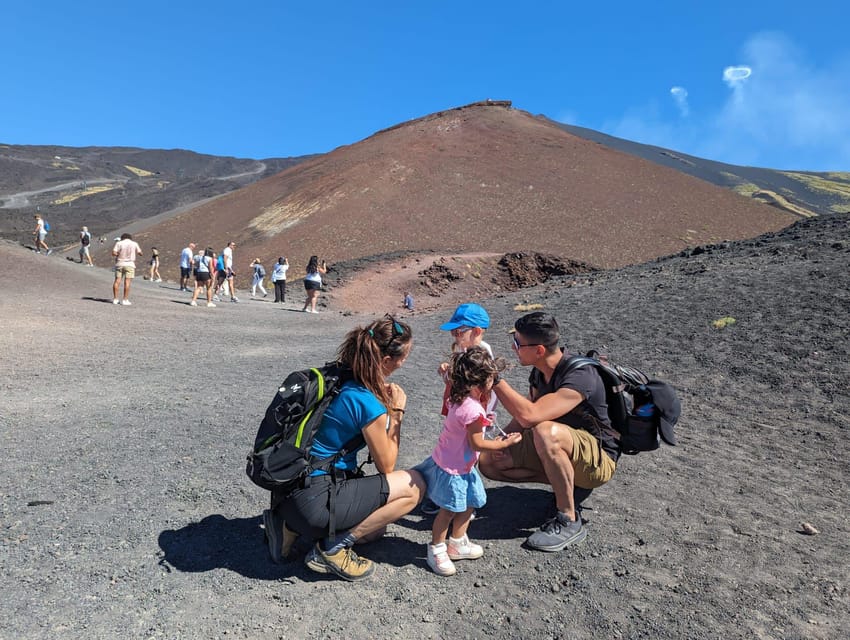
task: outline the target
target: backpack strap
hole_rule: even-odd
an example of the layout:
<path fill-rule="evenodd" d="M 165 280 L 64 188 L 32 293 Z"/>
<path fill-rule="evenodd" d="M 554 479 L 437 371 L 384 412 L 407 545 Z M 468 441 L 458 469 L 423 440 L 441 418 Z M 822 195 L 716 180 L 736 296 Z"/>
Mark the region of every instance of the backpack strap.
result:
<path fill-rule="evenodd" d="M 362 433 L 358 433 L 343 445 L 337 453 L 327 458 L 322 459 L 318 459 L 318 464 L 311 463 L 308 472 L 307 479 L 314 470 L 324 470 L 330 475 L 333 485 L 336 485 L 338 478 L 335 467 L 337 461 L 352 451 L 356 450 L 366 442 Z M 336 487 L 332 486 L 330 491 L 329 500 L 329 512 L 328 537 L 332 539 L 335 535 L 336 531 L 335 513 L 336 499 Z M 311 455 L 311 461 L 314 459 Z"/>

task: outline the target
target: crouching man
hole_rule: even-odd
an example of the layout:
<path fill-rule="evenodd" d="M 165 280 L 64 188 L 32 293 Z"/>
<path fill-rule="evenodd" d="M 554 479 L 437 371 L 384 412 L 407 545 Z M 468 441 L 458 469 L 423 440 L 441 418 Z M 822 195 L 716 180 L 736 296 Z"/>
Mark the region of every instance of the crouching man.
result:
<path fill-rule="evenodd" d="M 528 547 L 544 551 L 559 551 L 584 539 L 586 533 L 576 509 L 574 494 L 576 487 L 587 490 L 603 485 L 613 476 L 619 454 L 618 445 L 608 417 L 604 383 L 592 367 L 577 368 L 567 374 L 566 363 L 572 355 L 561 350 L 559 327 L 554 317 L 541 311 L 520 317 L 515 324 L 513 346 L 520 364 L 533 367 L 529 377 L 530 390 L 527 398 L 499 379 L 492 388 L 505 409 L 513 418 L 506 431 L 522 431 L 523 439 L 508 449 L 482 453 L 479 464 L 480 472 L 494 480 L 513 483 L 537 482 L 551 485 L 558 513 L 527 539 Z"/>

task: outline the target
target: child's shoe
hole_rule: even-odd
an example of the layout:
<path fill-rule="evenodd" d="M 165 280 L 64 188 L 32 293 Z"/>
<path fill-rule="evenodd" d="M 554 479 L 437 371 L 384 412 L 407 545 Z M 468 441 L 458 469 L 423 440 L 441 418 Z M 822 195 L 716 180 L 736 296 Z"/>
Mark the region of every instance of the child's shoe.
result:
<path fill-rule="evenodd" d="M 450 576 L 456 574 L 456 569 L 452 561 L 447 553 L 447 545 L 444 543 L 432 544 L 427 544 L 427 564 L 437 574 L 443 576 Z"/>
<path fill-rule="evenodd" d="M 473 559 L 477 559 L 483 556 L 484 550 L 481 546 L 470 541 L 466 534 L 462 538 L 458 539 L 449 536 L 447 547 L 447 555 L 452 560 Z"/>

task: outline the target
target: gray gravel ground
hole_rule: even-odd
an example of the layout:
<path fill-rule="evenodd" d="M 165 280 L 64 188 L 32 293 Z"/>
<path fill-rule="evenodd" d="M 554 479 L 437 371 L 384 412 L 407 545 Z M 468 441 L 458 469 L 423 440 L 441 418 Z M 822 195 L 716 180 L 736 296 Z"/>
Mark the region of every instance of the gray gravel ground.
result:
<path fill-rule="evenodd" d="M 850 352 L 850 224 L 845 216 L 807 221 L 775 235 L 626 269 L 567 280 L 483 302 L 494 320 L 487 341 L 510 359 L 508 334 L 519 302 L 540 303 L 560 319 L 568 346 L 581 350 L 601 346 L 614 360 L 634 364 L 675 384 L 684 402 L 678 446 L 623 459 L 612 482 L 592 494 L 584 513 L 591 535 L 574 550 L 548 555 L 523 548 L 523 540 L 551 513 L 551 493 L 542 485 L 489 485 L 489 501 L 469 531 L 485 548 L 484 559 L 460 564 L 457 576 L 442 579 L 428 571 L 424 559 L 431 521 L 412 514 L 391 527 L 388 537 L 361 550 L 380 565 L 372 581 L 352 584 L 311 573 L 298 561 L 277 567 L 268 560 L 259 517 L 268 497 L 244 476 L 244 458 L 264 409 L 286 372 L 330 359 L 346 330 L 368 319 L 333 311 L 316 315 L 298 313 L 301 300 L 281 307 L 260 301 L 192 309 L 174 284 L 135 283 L 132 308 L 111 305 L 110 273 L 0 244 L 6 292 L 0 301 L 0 343 L 5 373 L 0 384 L 0 441 L 3 450 L 0 500 L 0 637 L 5 638 L 480 638 L 842 638 L 850 624 L 850 528 L 847 517 Z M 439 431 L 440 384 L 433 370 L 449 348 L 447 336 L 437 330 L 445 314 L 412 316 L 416 346 L 396 379 L 409 393 L 401 466 L 411 466 L 427 456 Z M 506 378 L 523 388 L 527 371 L 513 368 Z M 733 316 L 736 323 L 719 331 L 711 321 Z M 817 528 L 817 536 L 800 533 L 803 521 Z"/>

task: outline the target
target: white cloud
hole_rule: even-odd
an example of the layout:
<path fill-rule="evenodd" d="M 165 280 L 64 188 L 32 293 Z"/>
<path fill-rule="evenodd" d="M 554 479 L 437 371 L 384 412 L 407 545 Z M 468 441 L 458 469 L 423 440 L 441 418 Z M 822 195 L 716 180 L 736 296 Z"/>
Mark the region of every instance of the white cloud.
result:
<path fill-rule="evenodd" d="M 681 116 L 686 117 L 689 115 L 688 92 L 684 87 L 678 86 L 674 86 L 669 90 L 672 96 Z"/>
<path fill-rule="evenodd" d="M 692 118 L 671 121 L 651 105 L 631 109 L 617 121 L 606 123 L 603 129 L 606 133 L 650 144 L 669 147 L 686 153 L 726 162 L 786 169 L 850 170 L 850 55 L 845 54 L 828 65 L 814 66 L 799 49 L 782 34 L 764 33 L 749 38 L 742 51 L 741 64 L 724 67 L 722 78 L 729 88 L 726 99 L 720 106 L 706 107 L 692 103 L 689 108 Z"/>

